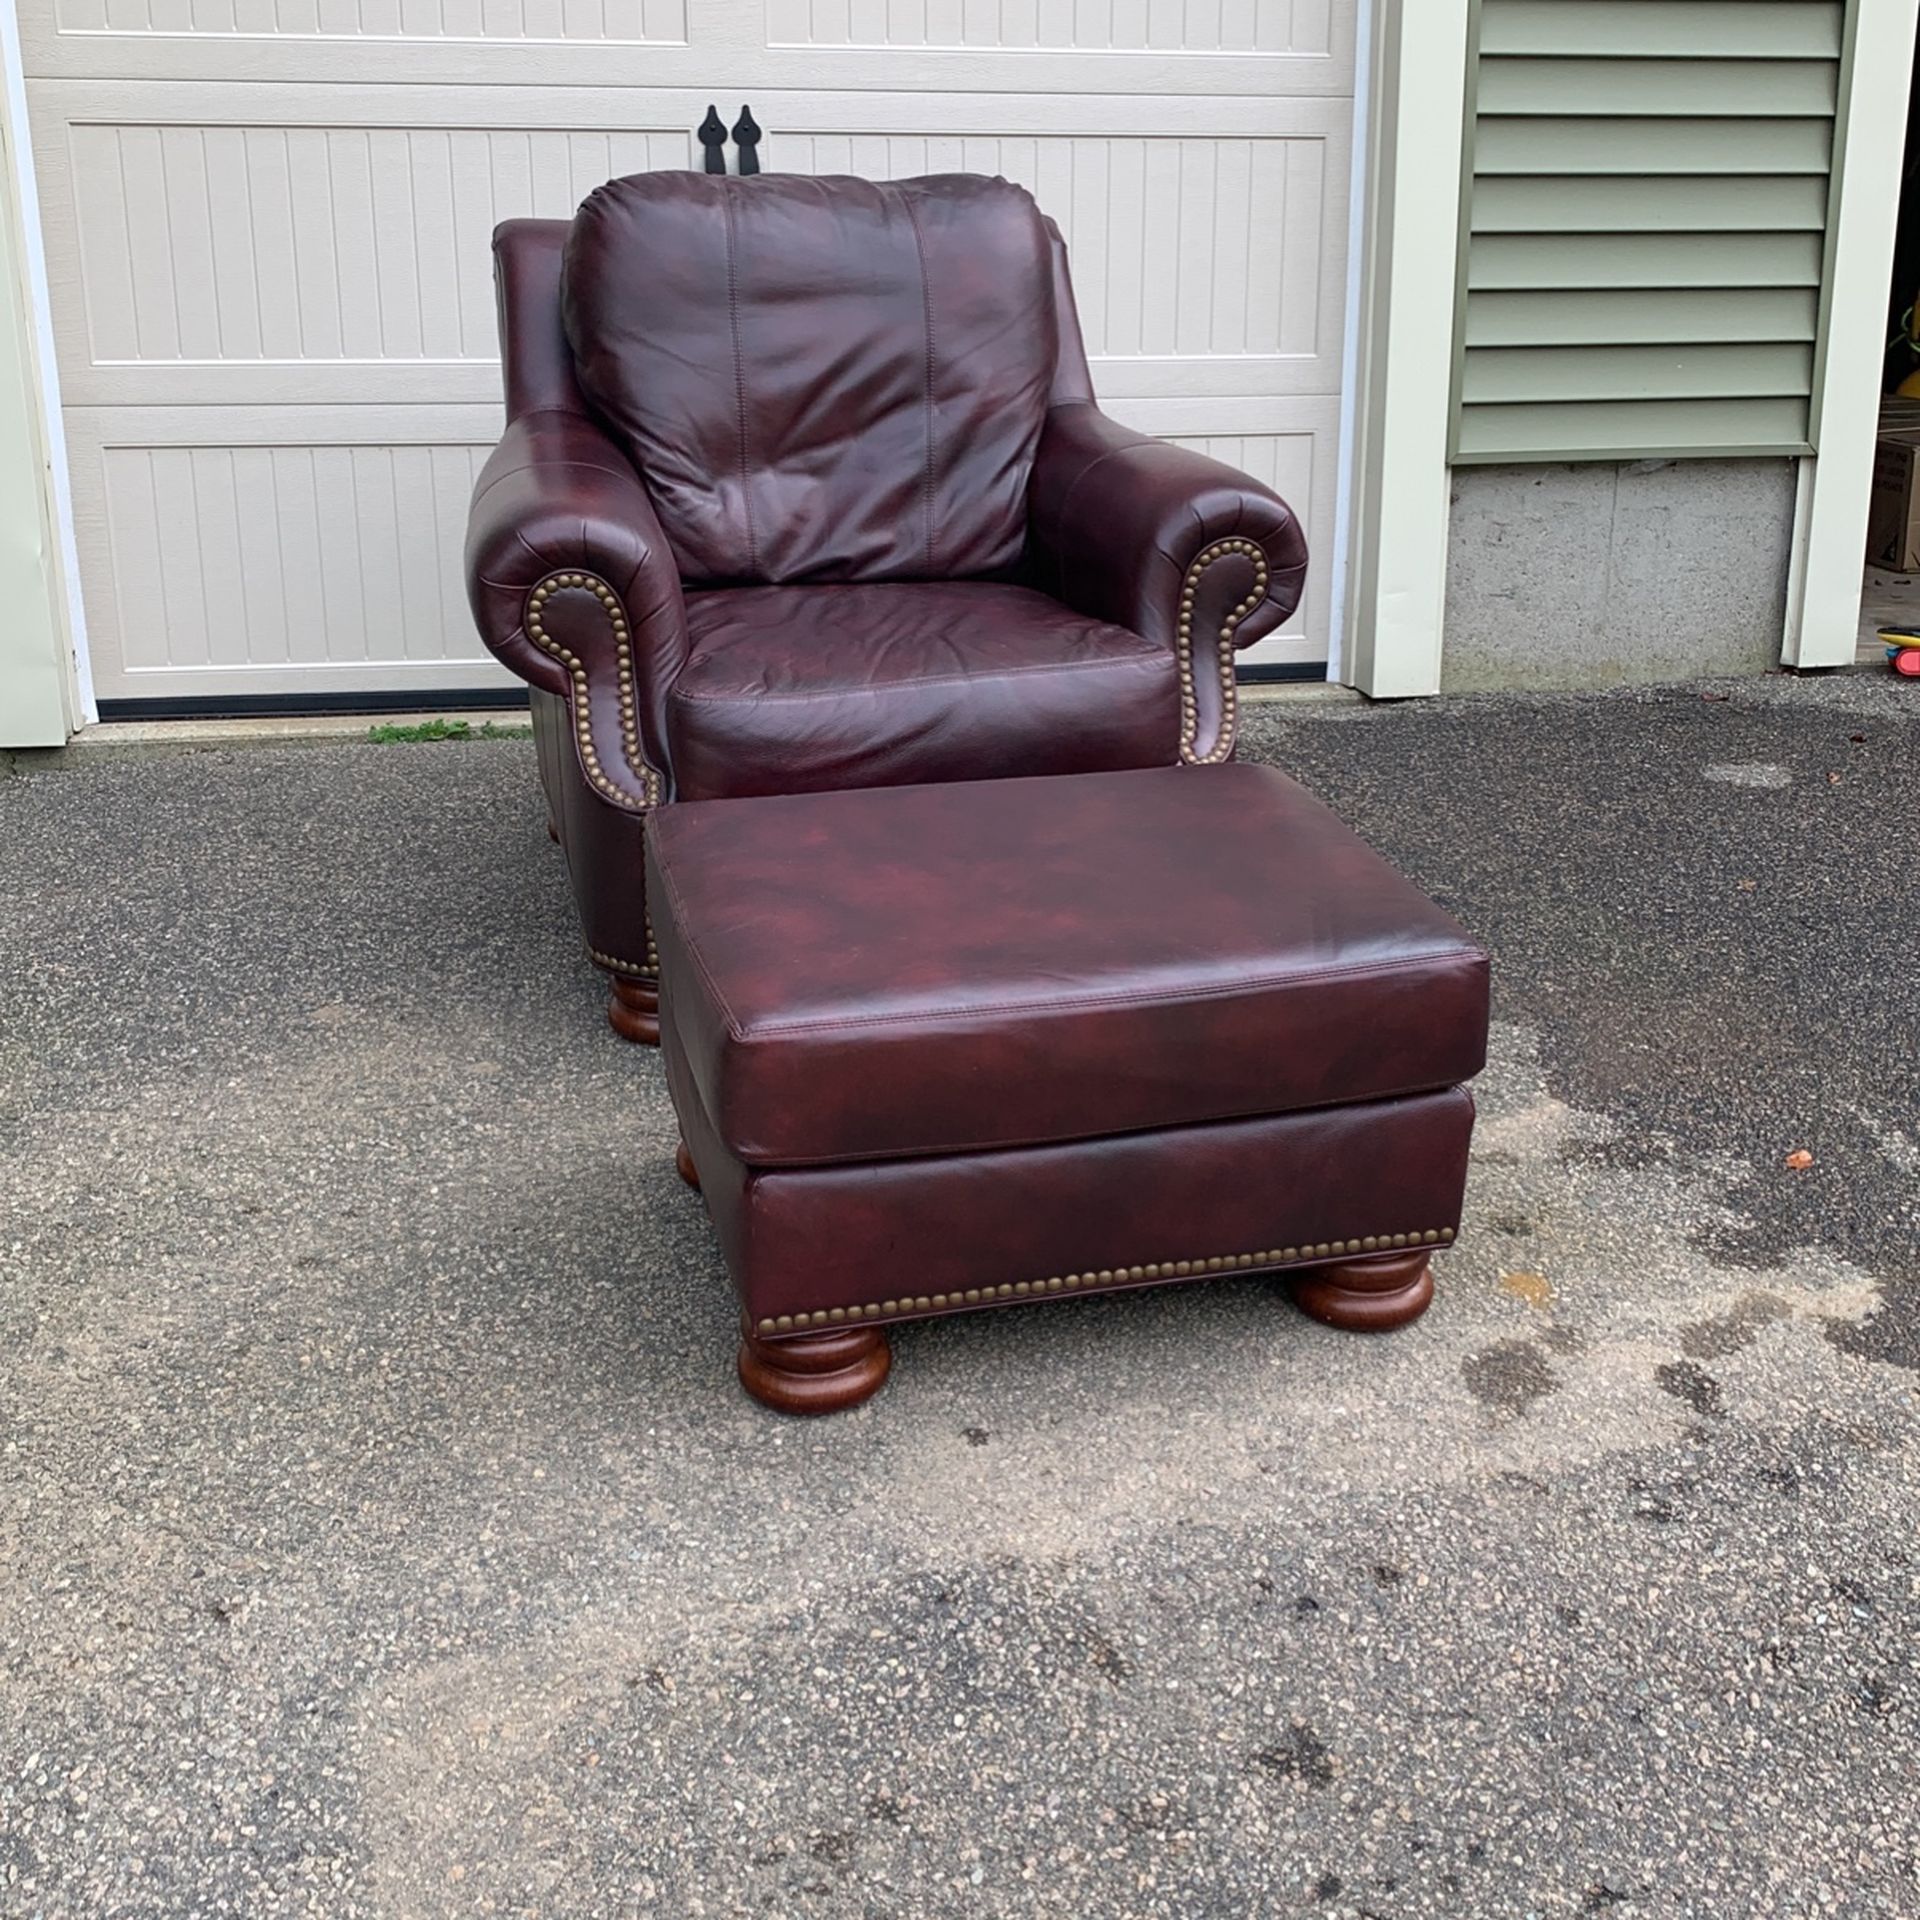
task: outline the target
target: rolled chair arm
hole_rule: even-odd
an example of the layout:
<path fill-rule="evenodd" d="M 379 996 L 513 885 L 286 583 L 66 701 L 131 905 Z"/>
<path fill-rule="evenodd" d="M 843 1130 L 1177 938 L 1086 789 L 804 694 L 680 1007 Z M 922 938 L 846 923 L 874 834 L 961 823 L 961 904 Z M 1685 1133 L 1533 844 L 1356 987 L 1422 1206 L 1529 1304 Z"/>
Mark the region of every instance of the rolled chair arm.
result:
<path fill-rule="evenodd" d="M 1209 765 L 1232 756 L 1235 729 L 1234 652 L 1275 630 L 1296 608 L 1304 585 L 1308 557 L 1303 532 L 1287 503 L 1255 480 L 1211 458 L 1120 426 L 1089 403 L 1075 401 L 1050 408 L 1037 451 L 1030 493 L 1030 538 L 1046 584 L 1076 610 L 1166 643 L 1177 655 L 1181 698 L 1180 759 Z"/>
<path fill-rule="evenodd" d="M 590 418 L 569 410 L 545 408 L 515 418 L 479 475 L 470 509 L 465 559 L 470 604 L 482 639 L 492 652 L 525 681 L 567 700 L 584 778 L 597 793 L 619 807 L 636 810 L 658 804 L 668 792 L 663 700 L 688 651 L 684 610 L 676 563 L 639 476 L 623 453 Z"/>

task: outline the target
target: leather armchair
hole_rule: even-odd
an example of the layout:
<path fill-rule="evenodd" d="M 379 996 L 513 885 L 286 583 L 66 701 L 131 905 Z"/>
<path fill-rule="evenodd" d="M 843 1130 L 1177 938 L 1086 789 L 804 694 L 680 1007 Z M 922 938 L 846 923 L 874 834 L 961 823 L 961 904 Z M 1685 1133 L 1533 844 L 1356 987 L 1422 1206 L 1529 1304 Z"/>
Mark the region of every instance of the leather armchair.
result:
<path fill-rule="evenodd" d="M 738 178 L 661 172 L 608 183 L 570 222 L 508 220 L 493 237 L 508 426 L 476 483 L 466 548 L 470 604 L 485 644 L 528 683 L 551 832 L 563 844 L 590 957 L 613 979 L 612 1024 L 629 1039 L 657 1040 L 657 964 L 644 893 L 642 838 L 648 812 L 673 800 L 1225 761 L 1234 751 L 1234 651 L 1278 627 L 1299 601 L 1308 556 L 1297 520 L 1279 497 L 1219 462 L 1117 426 L 1096 408 L 1059 234 L 1019 187 L 969 175 L 890 183 L 777 175 Z"/>

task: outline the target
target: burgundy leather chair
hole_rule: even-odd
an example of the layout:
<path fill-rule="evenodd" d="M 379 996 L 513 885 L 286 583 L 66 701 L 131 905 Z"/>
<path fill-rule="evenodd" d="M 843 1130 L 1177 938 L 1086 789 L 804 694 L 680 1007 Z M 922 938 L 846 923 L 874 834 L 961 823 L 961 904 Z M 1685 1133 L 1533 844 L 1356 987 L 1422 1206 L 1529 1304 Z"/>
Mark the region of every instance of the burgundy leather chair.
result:
<path fill-rule="evenodd" d="M 670 801 L 1224 761 L 1234 750 L 1234 650 L 1275 629 L 1300 598 L 1307 552 L 1295 515 L 1270 490 L 1218 462 L 1115 425 L 1095 405 L 1059 234 L 1019 186 L 967 174 L 903 181 L 654 172 L 608 183 L 569 222 L 511 220 L 494 234 L 508 427 L 476 484 L 466 548 L 470 601 L 484 643 L 527 682 L 552 830 L 564 848 L 591 959 L 613 977 L 612 1024 L 629 1039 L 657 1041 L 657 960 L 644 892 L 642 836 L 649 811 Z"/>

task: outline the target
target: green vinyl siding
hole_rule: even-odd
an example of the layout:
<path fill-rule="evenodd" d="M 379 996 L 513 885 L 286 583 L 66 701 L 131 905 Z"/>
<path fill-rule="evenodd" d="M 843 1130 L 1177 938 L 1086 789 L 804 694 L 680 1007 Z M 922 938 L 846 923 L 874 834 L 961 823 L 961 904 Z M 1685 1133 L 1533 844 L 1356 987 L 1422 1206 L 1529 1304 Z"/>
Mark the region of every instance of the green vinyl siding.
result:
<path fill-rule="evenodd" d="M 1454 412 L 1454 458 L 1463 463 L 1809 451 L 1847 0 L 1478 0 L 1471 85 Z"/>
<path fill-rule="evenodd" d="M 1755 178 L 1574 179 L 1515 176 L 1482 179 L 1475 184 L 1474 209 L 1475 231 L 1543 234 L 1578 233 L 1697 232 L 1706 224 L 1723 231 L 1824 231 L 1828 185 L 1822 176 L 1805 175 Z"/>
<path fill-rule="evenodd" d="M 1557 117 L 1550 131 L 1553 174 L 1541 176 L 1542 130 L 1537 122 L 1523 117 L 1481 119 L 1476 132 L 1475 163 L 1479 178 L 1510 174 L 1569 179 L 1585 176 L 1644 176 L 1651 144 L 1657 141 L 1661 162 L 1675 177 L 1809 174 L 1825 179 L 1832 157 L 1832 125 L 1830 119 L 1705 119 L 1690 121 L 1629 115 L 1609 118 Z"/>
<path fill-rule="evenodd" d="M 1761 345 L 1727 345 L 1486 348 L 1476 352 L 1464 375 L 1464 397 L 1470 403 L 1487 396 L 1498 402 L 1653 400 L 1805 395 L 1812 376 L 1811 344 L 1768 343 Z"/>
<path fill-rule="evenodd" d="M 1842 49 L 1838 9 L 1821 0 L 1754 0 L 1737 43 L 1729 46 L 1726 31 L 1727 0 L 1665 0 L 1665 4 L 1648 4 L 1648 0 L 1510 0 L 1495 13 L 1491 8 L 1479 40 L 1482 53 L 1524 56 L 1615 56 L 1625 51 L 1635 56 L 1728 59 L 1838 59 Z"/>
<path fill-rule="evenodd" d="M 1537 347 L 1543 336 L 1561 346 L 1656 345 L 1684 346 L 1736 342 L 1813 342 L 1820 308 L 1817 288 L 1721 288 L 1487 291 L 1470 301 L 1465 344 L 1468 348 Z"/>
<path fill-rule="evenodd" d="M 1820 234 L 1658 233 L 1619 235 L 1476 234 L 1468 265 L 1468 290 L 1667 288 L 1710 288 L 1818 286 L 1821 275 L 1824 239 Z"/>

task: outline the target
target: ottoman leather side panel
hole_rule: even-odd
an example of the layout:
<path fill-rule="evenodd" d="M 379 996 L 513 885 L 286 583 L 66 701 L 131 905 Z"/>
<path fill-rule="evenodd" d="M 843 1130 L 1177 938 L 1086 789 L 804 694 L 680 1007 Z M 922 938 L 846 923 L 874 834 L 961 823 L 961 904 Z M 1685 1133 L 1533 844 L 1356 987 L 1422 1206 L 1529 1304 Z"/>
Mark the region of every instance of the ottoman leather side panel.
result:
<path fill-rule="evenodd" d="M 672 1091 L 749 1324 L 771 1334 L 850 1319 L 876 1322 L 1075 1293 L 1323 1262 L 1331 1258 L 1450 1243 L 1459 1223 L 1474 1105 L 1462 1088 L 1339 1108 L 988 1152 L 810 1168 L 749 1168 L 722 1147 L 670 1037 L 668 1062 Z"/>

